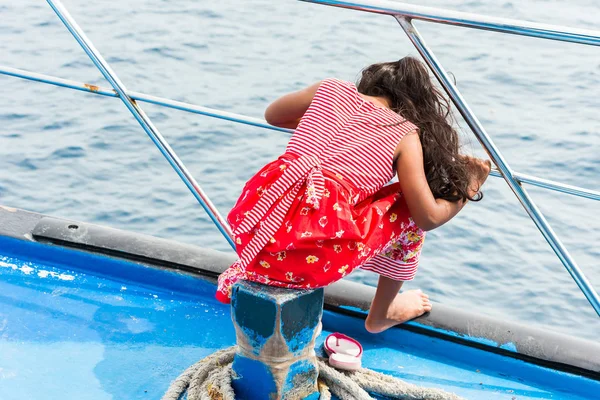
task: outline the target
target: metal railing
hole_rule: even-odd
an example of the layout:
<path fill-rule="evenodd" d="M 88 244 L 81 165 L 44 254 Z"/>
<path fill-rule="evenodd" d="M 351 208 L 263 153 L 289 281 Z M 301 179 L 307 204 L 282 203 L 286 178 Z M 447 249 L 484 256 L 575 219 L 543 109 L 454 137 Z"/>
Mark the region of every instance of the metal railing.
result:
<path fill-rule="evenodd" d="M 412 23 L 413 19 L 478 29 L 589 45 L 600 46 L 600 32 L 501 18 L 491 17 L 381 0 L 345 1 L 321 0 L 300 0 L 309 2 L 370 12 L 390 15 L 397 19 L 402 28 L 445 90 L 496 166 L 491 175 L 504 178 L 507 183 L 599 316 L 600 312 L 600 298 L 521 184 L 525 183 L 548 189 L 594 200 L 600 200 L 600 192 L 515 172 L 509 166 L 487 133 L 418 31 Z M 263 120 L 127 90 L 123 84 L 59 0 L 46 0 L 112 87 L 111 89 L 13 68 L 0 66 L 0 74 L 7 75 L 101 95 L 120 98 L 186 185 L 233 248 L 235 247 L 231 230 L 216 208 L 160 133 L 136 102 L 139 101 L 235 122 L 285 132 L 293 132 L 288 129 L 271 126 Z"/>
<path fill-rule="evenodd" d="M 342 1 L 330 0 L 299 0 L 301 1 L 357 10 L 394 16 L 401 16 L 410 20 L 414 19 L 437 23 L 511 34 L 583 44 L 600 46 L 600 36 L 598 31 L 572 28 L 568 27 L 503 18 L 486 16 L 482 15 L 448 10 L 410 4 L 393 1 L 381 0 Z"/>
<path fill-rule="evenodd" d="M 261 119 L 219 110 L 188 103 L 155 96 L 133 91 L 127 91 L 129 97 L 137 101 L 144 102 L 170 108 L 247 125 L 279 131 L 292 134 L 293 130 L 274 126 Z M 93 94 L 110 97 L 119 97 L 115 90 L 86 83 L 70 80 L 10 67 L 0 66 L 0 74 L 6 75 L 86 92 Z M 597 191 L 525 174 L 513 172 L 513 175 L 518 182 L 551 190 L 594 200 L 600 201 L 600 191 Z M 503 177 L 498 170 L 493 169 L 491 175 L 497 177 Z"/>
<path fill-rule="evenodd" d="M 514 173 L 461 94 L 419 32 L 411 21 L 415 19 L 498 32 L 592 45 L 600 45 L 600 32 L 549 25 L 443 10 L 438 10 L 433 8 L 380 0 L 346 1 L 322 0 L 302 0 L 309 2 L 318 3 L 340 7 L 391 15 L 396 19 L 412 43 L 421 55 L 492 160 L 499 170 L 499 174 L 503 177 L 530 217 L 579 287 L 596 312 L 600 317 L 600 298 L 590 283 L 526 191 L 522 186 Z"/>

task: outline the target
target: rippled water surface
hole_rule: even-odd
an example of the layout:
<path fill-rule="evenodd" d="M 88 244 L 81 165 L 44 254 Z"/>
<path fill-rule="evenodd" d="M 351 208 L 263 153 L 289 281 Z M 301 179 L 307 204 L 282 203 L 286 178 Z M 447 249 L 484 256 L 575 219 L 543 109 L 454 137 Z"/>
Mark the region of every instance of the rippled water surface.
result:
<path fill-rule="evenodd" d="M 265 106 L 279 95 L 330 76 L 354 81 L 362 66 L 416 53 L 393 18 L 287 0 L 207 1 L 140 0 L 84 2 L 65 0 L 65 4 L 129 89 L 261 118 Z M 121 228 L 227 251 L 228 245 L 120 101 L 0 75 L 0 204 Z M 596 190 L 600 189 L 600 48 L 559 43 L 423 23 L 417 24 L 445 67 L 455 75 L 460 89 L 514 170 Z M 469 205 L 454 221 L 428 235 L 418 278 L 407 286 L 424 288 L 437 301 L 501 318 L 512 319 L 598 340 L 599 319 L 502 179 L 490 178 L 483 203 Z M 233 204 L 244 182 L 257 170 L 284 150 L 287 135 L 150 105 L 143 107 L 224 215 Z M 108 85 L 45 2 L 0 0 L 0 64 L 104 86 Z M 591 281 L 600 289 L 600 203 L 533 188 L 529 191 Z M 426 0 L 419 4 L 484 14 L 595 29 L 599 29 L 600 3 L 590 0 L 531 0 L 514 2 Z M 349 278 L 376 285 L 376 275 L 358 271 Z M 483 155 L 477 141 L 465 130 L 468 151 Z"/>

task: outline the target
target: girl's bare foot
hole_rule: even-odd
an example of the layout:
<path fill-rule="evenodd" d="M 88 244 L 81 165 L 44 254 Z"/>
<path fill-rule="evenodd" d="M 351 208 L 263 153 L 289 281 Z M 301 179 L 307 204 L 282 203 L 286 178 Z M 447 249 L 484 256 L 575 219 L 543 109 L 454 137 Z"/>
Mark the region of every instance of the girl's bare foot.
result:
<path fill-rule="evenodd" d="M 412 290 L 397 294 L 389 306 L 386 312 L 381 312 L 381 315 L 372 307 L 365 322 L 365 326 L 368 331 L 372 333 L 380 333 L 392 327 L 422 315 L 432 309 L 432 306 L 428 295 L 423 293 L 420 289 Z"/>

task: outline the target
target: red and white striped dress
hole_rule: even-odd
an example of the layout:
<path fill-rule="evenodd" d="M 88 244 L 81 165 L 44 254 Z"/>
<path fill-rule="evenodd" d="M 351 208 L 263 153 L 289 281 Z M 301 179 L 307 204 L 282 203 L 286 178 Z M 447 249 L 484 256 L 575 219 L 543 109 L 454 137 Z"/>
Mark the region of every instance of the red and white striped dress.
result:
<path fill-rule="evenodd" d="M 283 155 L 263 168 L 247 182 L 240 197 L 227 218 L 234 232 L 239 260 L 219 277 L 217 299 L 228 303 L 232 284 L 241 279 L 288 288 L 313 288 L 325 286 L 344 277 L 358 266 L 396 280 L 412 280 L 415 274 L 425 234 L 412 220 L 397 183 L 385 186 L 394 176 L 394 151 L 403 136 L 418 128 L 393 111 L 363 100 L 353 83 L 328 78 L 321 83 L 310 106 L 302 118 Z"/>

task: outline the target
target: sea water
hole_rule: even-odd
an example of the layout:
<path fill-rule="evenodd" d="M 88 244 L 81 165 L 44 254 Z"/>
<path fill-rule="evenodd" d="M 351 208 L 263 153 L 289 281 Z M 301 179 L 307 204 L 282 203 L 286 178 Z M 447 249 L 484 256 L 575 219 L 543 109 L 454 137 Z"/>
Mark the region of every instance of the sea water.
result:
<path fill-rule="evenodd" d="M 129 89 L 260 118 L 266 106 L 278 96 L 327 77 L 355 80 L 362 67 L 374 62 L 393 60 L 417 53 L 393 18 L 289 0 L 206 1 L 142 0 L 122 2 L 64 0 L 64 4 Z M 0 75 L 0 204 L 130 230 L 228 251 L 228 244 L 120 101 Z M 419 22 L 415 23 L 447 70 L 452 72 L 463 95 L 514 170 L 596 190 L 600 190 L 600 48 L 576 45 Z M 435 301 L 504 319 L 514 320 L 597 340 L 600 324 L 597 316 L 503 180 L 491 177 L 485 186 L 483 202 L 470 205 L 450 223 L 428 234 L 418 277 L 405 287 L 425 289 Z M 284 151 L 289 135 L 145 104 L 141 105 L 224 215 L 232 207 L 245 181 L 263 165 Z M 0 64 L 109 87 L 45 1 L 30 0 L 13 2 L 0 1 Z M 590 280 L 600 290 L 600 203 L 528 187 L 527 189 Z M 425 0 L 418 4 L 489 15 L 599 30 L 600 3 L 591 0 L 559 1 L 530 0 L 514 2 Z M 483 157 L 484 152 L 459 118 L 466 151 Z M 375 286 L 378 276 L 360 270 L 348 278 Z"/>

